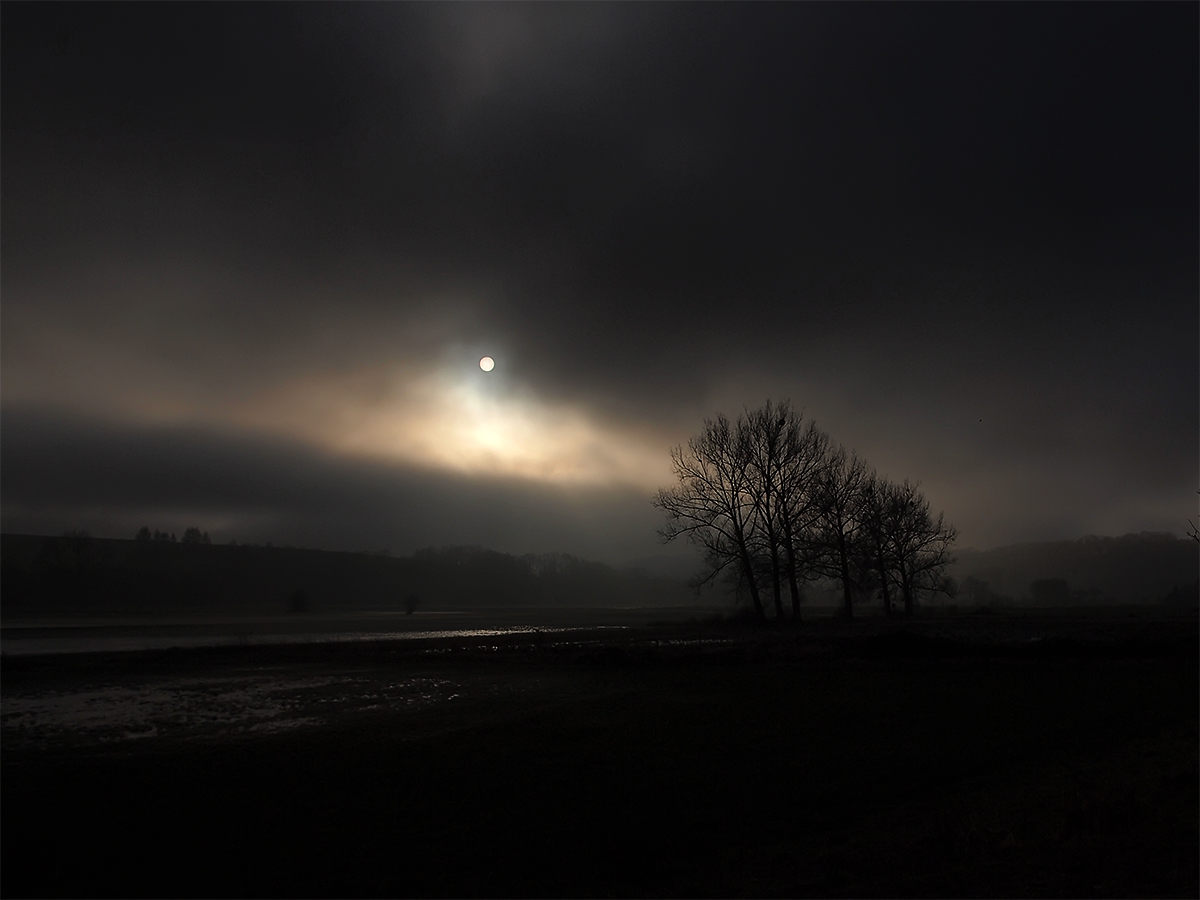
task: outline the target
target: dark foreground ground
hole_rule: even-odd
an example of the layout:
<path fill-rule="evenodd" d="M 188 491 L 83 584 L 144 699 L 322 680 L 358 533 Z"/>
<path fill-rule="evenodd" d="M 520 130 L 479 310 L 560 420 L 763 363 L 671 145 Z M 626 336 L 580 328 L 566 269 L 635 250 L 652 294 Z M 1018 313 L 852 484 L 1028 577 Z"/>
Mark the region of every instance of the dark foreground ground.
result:
<path fill-rule="evenodd" d="M 949 896 L 1196 897 L 1200 890 L 1198 634 L 1195 616 L 1166 621 L 1108 613 L 1106 618 L 977 619 L 938 623 L 814 622 L 799 629 L 690 624 L 504 638 L 248 647 L 4 660 L 1 889 L 4 896 Z"/>

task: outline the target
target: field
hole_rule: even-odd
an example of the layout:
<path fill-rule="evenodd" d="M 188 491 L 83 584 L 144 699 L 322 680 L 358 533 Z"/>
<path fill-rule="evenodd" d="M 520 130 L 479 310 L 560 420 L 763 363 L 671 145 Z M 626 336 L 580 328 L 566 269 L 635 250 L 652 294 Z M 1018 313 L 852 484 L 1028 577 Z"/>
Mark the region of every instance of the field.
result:
<path fill-rule="evenodd" d="M 1198 633 L 1196 615 L 1111 609 L 1054 613 L 927 617 L 916 621 L 816 619 L 797 628 L 629 618 L 624 628 L 119 653 L 5 657 L 3 677 L 3 896 L 1196 896 L 1200 890 Z"/>

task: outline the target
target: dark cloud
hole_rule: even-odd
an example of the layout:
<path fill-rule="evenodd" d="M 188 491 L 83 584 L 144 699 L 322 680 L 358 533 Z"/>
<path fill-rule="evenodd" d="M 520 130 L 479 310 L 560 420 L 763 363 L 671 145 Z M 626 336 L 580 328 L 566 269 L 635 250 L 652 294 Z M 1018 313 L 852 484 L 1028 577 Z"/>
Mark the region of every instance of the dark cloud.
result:
<path fill-rule="evenodd" d="M 6 409 L 2 456 L 6 531 L 56 530 L 66 521 L 130 537 L 143 524 L 180 533 L 195 523 L 213 532 L 219 540 L 285 543 L 348 550 L 387 548 L 404 554 L 429 545 L 478 544 L 513 553 L 563 551 L 616 563 L 657 553 L 657 516 L 643 493 L 630 489 L 557 487 L 511 479 L 455 476 L 432 470 L 366 463 L 330 455 L 296 442 L 252 434 L 177 426 L 133 427 L 49 412 Z"/>
<path fill-rule="evenodd" d="M 386 409 L 394 380 L 411 382 L 452 356 L 501 347 L 501 370 L 530 400 L 664 448 L 695 431 L 704 415 L 787 396 L 893 476 L 919 476 L 975 544 L 1145 526 L 1179 529 L 1194 508 L 1197 443 L 1198 100 L 1197 8 L 1186 4 L 651 4 L 466 4 L 9 4 L 4 11 L 2 62 L 5 455 L 15 406 L 69 409 L 98 421 L 187 423 L 196 430 L 262 426 L 264 445 L 229 444 L 228 472 L 268 465 L 284 407 L 303 418 L 302 398 L 336 384 L 344 404 Z M 372 492 L 323 476 L 336 496 L 359 499 Z M 231 509 L 258 495 L 205 487 Z M 157 483 L 110 479 L 132 492 Z M 38 506 L 31 488 L 22 487 L 22 510 Z"/>

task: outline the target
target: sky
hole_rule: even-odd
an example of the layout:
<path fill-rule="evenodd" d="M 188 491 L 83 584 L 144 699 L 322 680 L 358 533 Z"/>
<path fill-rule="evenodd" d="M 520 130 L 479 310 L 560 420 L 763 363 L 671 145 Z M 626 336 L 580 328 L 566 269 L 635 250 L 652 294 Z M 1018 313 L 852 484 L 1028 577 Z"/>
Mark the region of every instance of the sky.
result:
<path fill-rule="evenodd" d="M 785 399 L 891 479 L 916 479 L 968 548 L 1146 530 L 1184 533 L 1200 488 L 1199 8 L 1196 4 L 550 3 L 4 4 L 0 11 L 0 520 L 5 532 L 132 537 L 137 529 L 208 529 L 215 540 L 408 553 L 425 546 L 472 543 L 511 553 L 564 551 L 619 564 L 662 553 L 652 494 L 672 481 L 669 454 L 714 416 Z"/>

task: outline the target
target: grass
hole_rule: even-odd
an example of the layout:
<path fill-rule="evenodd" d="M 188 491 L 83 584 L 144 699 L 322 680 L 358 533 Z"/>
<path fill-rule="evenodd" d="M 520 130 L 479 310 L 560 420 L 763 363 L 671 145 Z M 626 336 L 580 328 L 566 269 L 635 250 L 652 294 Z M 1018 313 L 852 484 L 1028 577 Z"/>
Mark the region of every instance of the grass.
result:
<path fill-rule="evenodd" d="M 602 647 L 468 649 L 433 656 L 376 648 L 233 648 L 154 663 L 178 671 L 267 662 L 313 673 L 354 665 L 382 681 L 418 669 L 468 685 L 497 685 L 419 712 L 362 709 L 315 728 L 210 741 L 162 740 L 3 753 L 3 893 L 15 896 L 1197 896 L 1199 695 L 1194 641 L 1127 654 L 922 654 L 846 637 L 841 645 L 752 630 L 728 645 L 666 648 L 614 639 Z M 76 661 L 75 680 L 114 681 L 136 663 Z M 5 691 L 34 689 L 52 675 L 35 667 L 6 674 Z"/>

